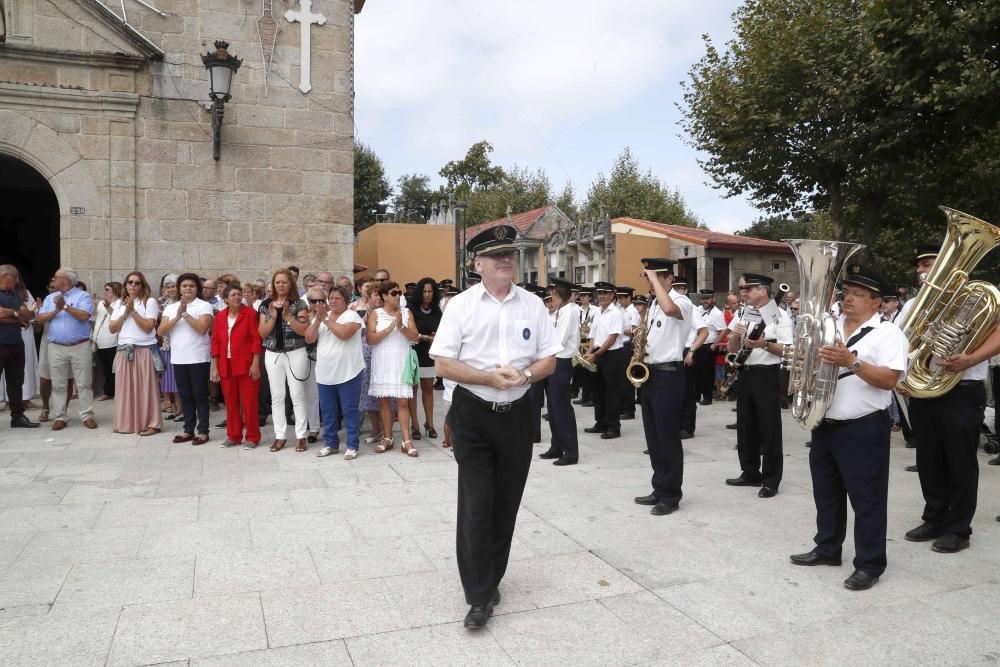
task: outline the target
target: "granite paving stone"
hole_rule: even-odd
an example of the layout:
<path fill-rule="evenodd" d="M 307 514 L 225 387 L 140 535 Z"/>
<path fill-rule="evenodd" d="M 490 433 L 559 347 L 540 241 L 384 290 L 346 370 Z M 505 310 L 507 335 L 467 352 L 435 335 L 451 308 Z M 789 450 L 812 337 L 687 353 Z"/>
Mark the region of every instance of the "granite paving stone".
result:
<path fill-rule="evenodd" d="M 384 581 L 404 617 L 413 626 L 426 626 L 461 621 L 469 610 L 464 598 L 464 593 L 456 571 L 435 571 L 387 577 Z M 529 610 L 536 608 L 525 592 L 505 581 L 499 586 L 502 598 L 494 613 L 498 615 Z"/>
<path fill-rule="evenodd" d="M 198 519 L 204 521 L 225 521 L 277 515 L 292 514 L 294 510 L 287 491 L 260 491 L 241 493 L 226 493 L 207 495 L 200 497 Z"/>
<path fill-rule="evenodd" d="M 484 633 L 474 635 L 465 631 L 459 622 L 345 639 L 354 667 L 377 667 L 388 664 L 399 666 L 469 665 L 486 666 L 506 666 L 515 664 L 490 634 Z"/>
<path fill-rule="evenodd" d="M 37 532 L 18 557 L 18 562 L 45 563 L 74 563 L 98 560 L 110 560 L 137 556 L 140 543 L 144 533 L 144 528 L 135 526 L 109 528 L 47 531 Z"/>
<path fill-rule="evenodd" d="M 140 557 L 156 557 L 245 550 L 250 549 L 250 535 L 248 519 L 238 519 L 223 522 L 211 521 L 202 521 L 179 524 L 160 524 L 148 526 L 140 550 Z"/>
<path fill-rule="evenodd" d="M 18 665 L 101 666 L 105 664 L 120 612 L 120 606 L 68 605 L 55 605 L 45 614 L 10 617 L 0 616 L 0 664 L 13 666 Z"/>
<path fill-rule="evenodd" d="M 199 497 L 189 497 L 165 498 L 134 498 L 110 501 L 106 503 L 96 523 L 95 528 L 136 525 L 183 523 L 196 521 L 198 517 Z"/>
<path fill-rule="evenodd" d="M 199 658 L 194 658 L 189 662 L 192 667 L 352 667 L 352 659 L 343 640 L 310 643 L 228 655 Z"/>
<path fill-rule="evenodd" d="M 308 548 L 319 571 L 319 575 L 324 584 L 375 578 L 398 574 L 408 574 L 434 570 L 434 565 L 423 553 L 412 538 L 408 536 L 393 537 L 373 537 L 353 538 L 341 541 L 312 543 Z"/>
<path fill-rule="evenodd" d="M 284 548 L 271 551 L 229 551 L 198 554 L 195 571 L 194 596 L 207 596 L 318 585 L 320 581 L 312 557 L 306 548 Z"/>
<path fill-rule="evenodd" d="M 58 595 L 56 603 L 100 603 L 126 605 L 140 603 L 186 599 L 191 597 L 195 560 L 193 556 L 147 559 L 128 559 L 77 563 L 69 573 Z"/>

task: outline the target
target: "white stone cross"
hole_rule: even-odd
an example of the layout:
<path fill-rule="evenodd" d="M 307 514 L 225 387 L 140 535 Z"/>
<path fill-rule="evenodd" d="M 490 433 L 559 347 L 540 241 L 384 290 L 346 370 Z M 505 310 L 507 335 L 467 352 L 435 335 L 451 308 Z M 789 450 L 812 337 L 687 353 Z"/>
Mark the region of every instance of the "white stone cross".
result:
<path fill-rule="evenodd" d="M 299 89 L 304 93 L 308 93 L 311 89 L 310 67 L 311 63 L 311 24 L 323 25 L 326 21 L 326 16 L 311 13 L 312 0 L 300 0 L 300 11 L 289 10 L 285 12 L 285 17 L 288 22 L 300 22 L 300 80 Z"/>

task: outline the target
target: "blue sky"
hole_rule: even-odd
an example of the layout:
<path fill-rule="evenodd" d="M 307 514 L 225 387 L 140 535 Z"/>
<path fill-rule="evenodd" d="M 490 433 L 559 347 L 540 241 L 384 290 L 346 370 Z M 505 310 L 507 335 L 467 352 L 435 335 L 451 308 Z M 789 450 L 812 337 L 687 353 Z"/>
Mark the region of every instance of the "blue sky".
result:
<path fill-rule="evenodd" d="M 682 101 L 681 82 L 704 51 L 701 35 L 707 33 L 719 47 L 732 36 L 731 15 L 740 3 L 735 0 L 631 0 L 615 3 L 597 0 L 370 0 L 356 22 L 356 125 L 358 137 L 379 153 L 393 182 L 402 173 L 425 173 L 438 183 L 437 170 L 448 160 L 461 158 L 471 144 L 486 138 L 494 145 L 495 164 L 545 169 L 557 193 L 569 179 L 581 200 L 598 171 L 608 173 L 621 148 L 629 145 L 644 169 L 651 169 L 667 186 L 679 188 L 690 208 L 713 230 L 732 232 L 745 227 L 762 214 L 742 198 L 728 198 L 708 185 L 708 178 L 698 165 L 696 152 L 684 143 L 676 104 Z"/>

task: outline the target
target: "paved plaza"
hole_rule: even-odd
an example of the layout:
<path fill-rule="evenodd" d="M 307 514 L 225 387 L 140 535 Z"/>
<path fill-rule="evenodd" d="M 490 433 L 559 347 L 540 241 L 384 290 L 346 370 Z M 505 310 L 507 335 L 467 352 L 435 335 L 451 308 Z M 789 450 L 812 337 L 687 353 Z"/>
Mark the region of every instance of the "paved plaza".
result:
<path fill-rule="evenodd" d="M 857 593 L 842 588 L 854 551 L 849 536 L 843 567 L 795 567 L 787 555 L 810 549 L 814 520 L 804 433 L 785 413 L 785 479 L 776 499 L 758 500 L 755 489 L 726 487 L 722 480 L 738 474 L 731 403 L 699 408 L 698 436 L 686 442 L 685 496 L 678 513 L 655 518 L 631 499 L 650 490 L 640 420 L 624 423 L 624 438 L 607 442 L 582 433 L 592 411 L 577 408 L 581 432 L 581 465 L 561 469 L 536 459 L 530 475 L 497 614 L 483 633 L 471 634 L 462 628 L 465 607 L 454 556 L 456 466 L 450 452 L 423 439 L 420 458 L 409 459 L 397 450 L 377 456 L 368 445 L 353 463 L 309 452 L 220 449 L 224 431 L 214 428 L 208 445 L 170 444 L 173 431 L 149 438 L 111 434 L 110 403 L 99 403 L 99 431 L 87 431 L 76 418 L 64 432 L 11 430 L 0 420 L 0 665 L 378 665 L 411 664 L 649 665 L 994 664 L 1000 660 L 996 622 L 1000 614 L 1000 470 L 981 462 L 980 506 L 969 551 L 945 556 L 901 537 L 918 522 L 922 502 L 916 476 L 903 470 L 915 457 L 894 435 L 889 510 L 889 569 L 872 591 Z"/>

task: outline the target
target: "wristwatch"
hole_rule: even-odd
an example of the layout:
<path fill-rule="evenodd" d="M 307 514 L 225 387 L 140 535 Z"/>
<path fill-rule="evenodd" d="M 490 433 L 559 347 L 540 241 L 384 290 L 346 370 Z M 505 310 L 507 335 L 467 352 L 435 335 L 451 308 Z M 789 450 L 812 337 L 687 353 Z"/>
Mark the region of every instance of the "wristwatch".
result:
<path fill-rule="evenodd" d="M 532 372 L 528 368 L 521 371 L 525 379 L 524 383 L 525 385 L 530 384 L 533 376 Z"/>
<path fill-rule="evenodd" d="M 854 363 L 852 364 L 850 368 L 851 372 L 857 373 L 860 370 L 862 363 L 861 361 L 856 359 Z"/>

